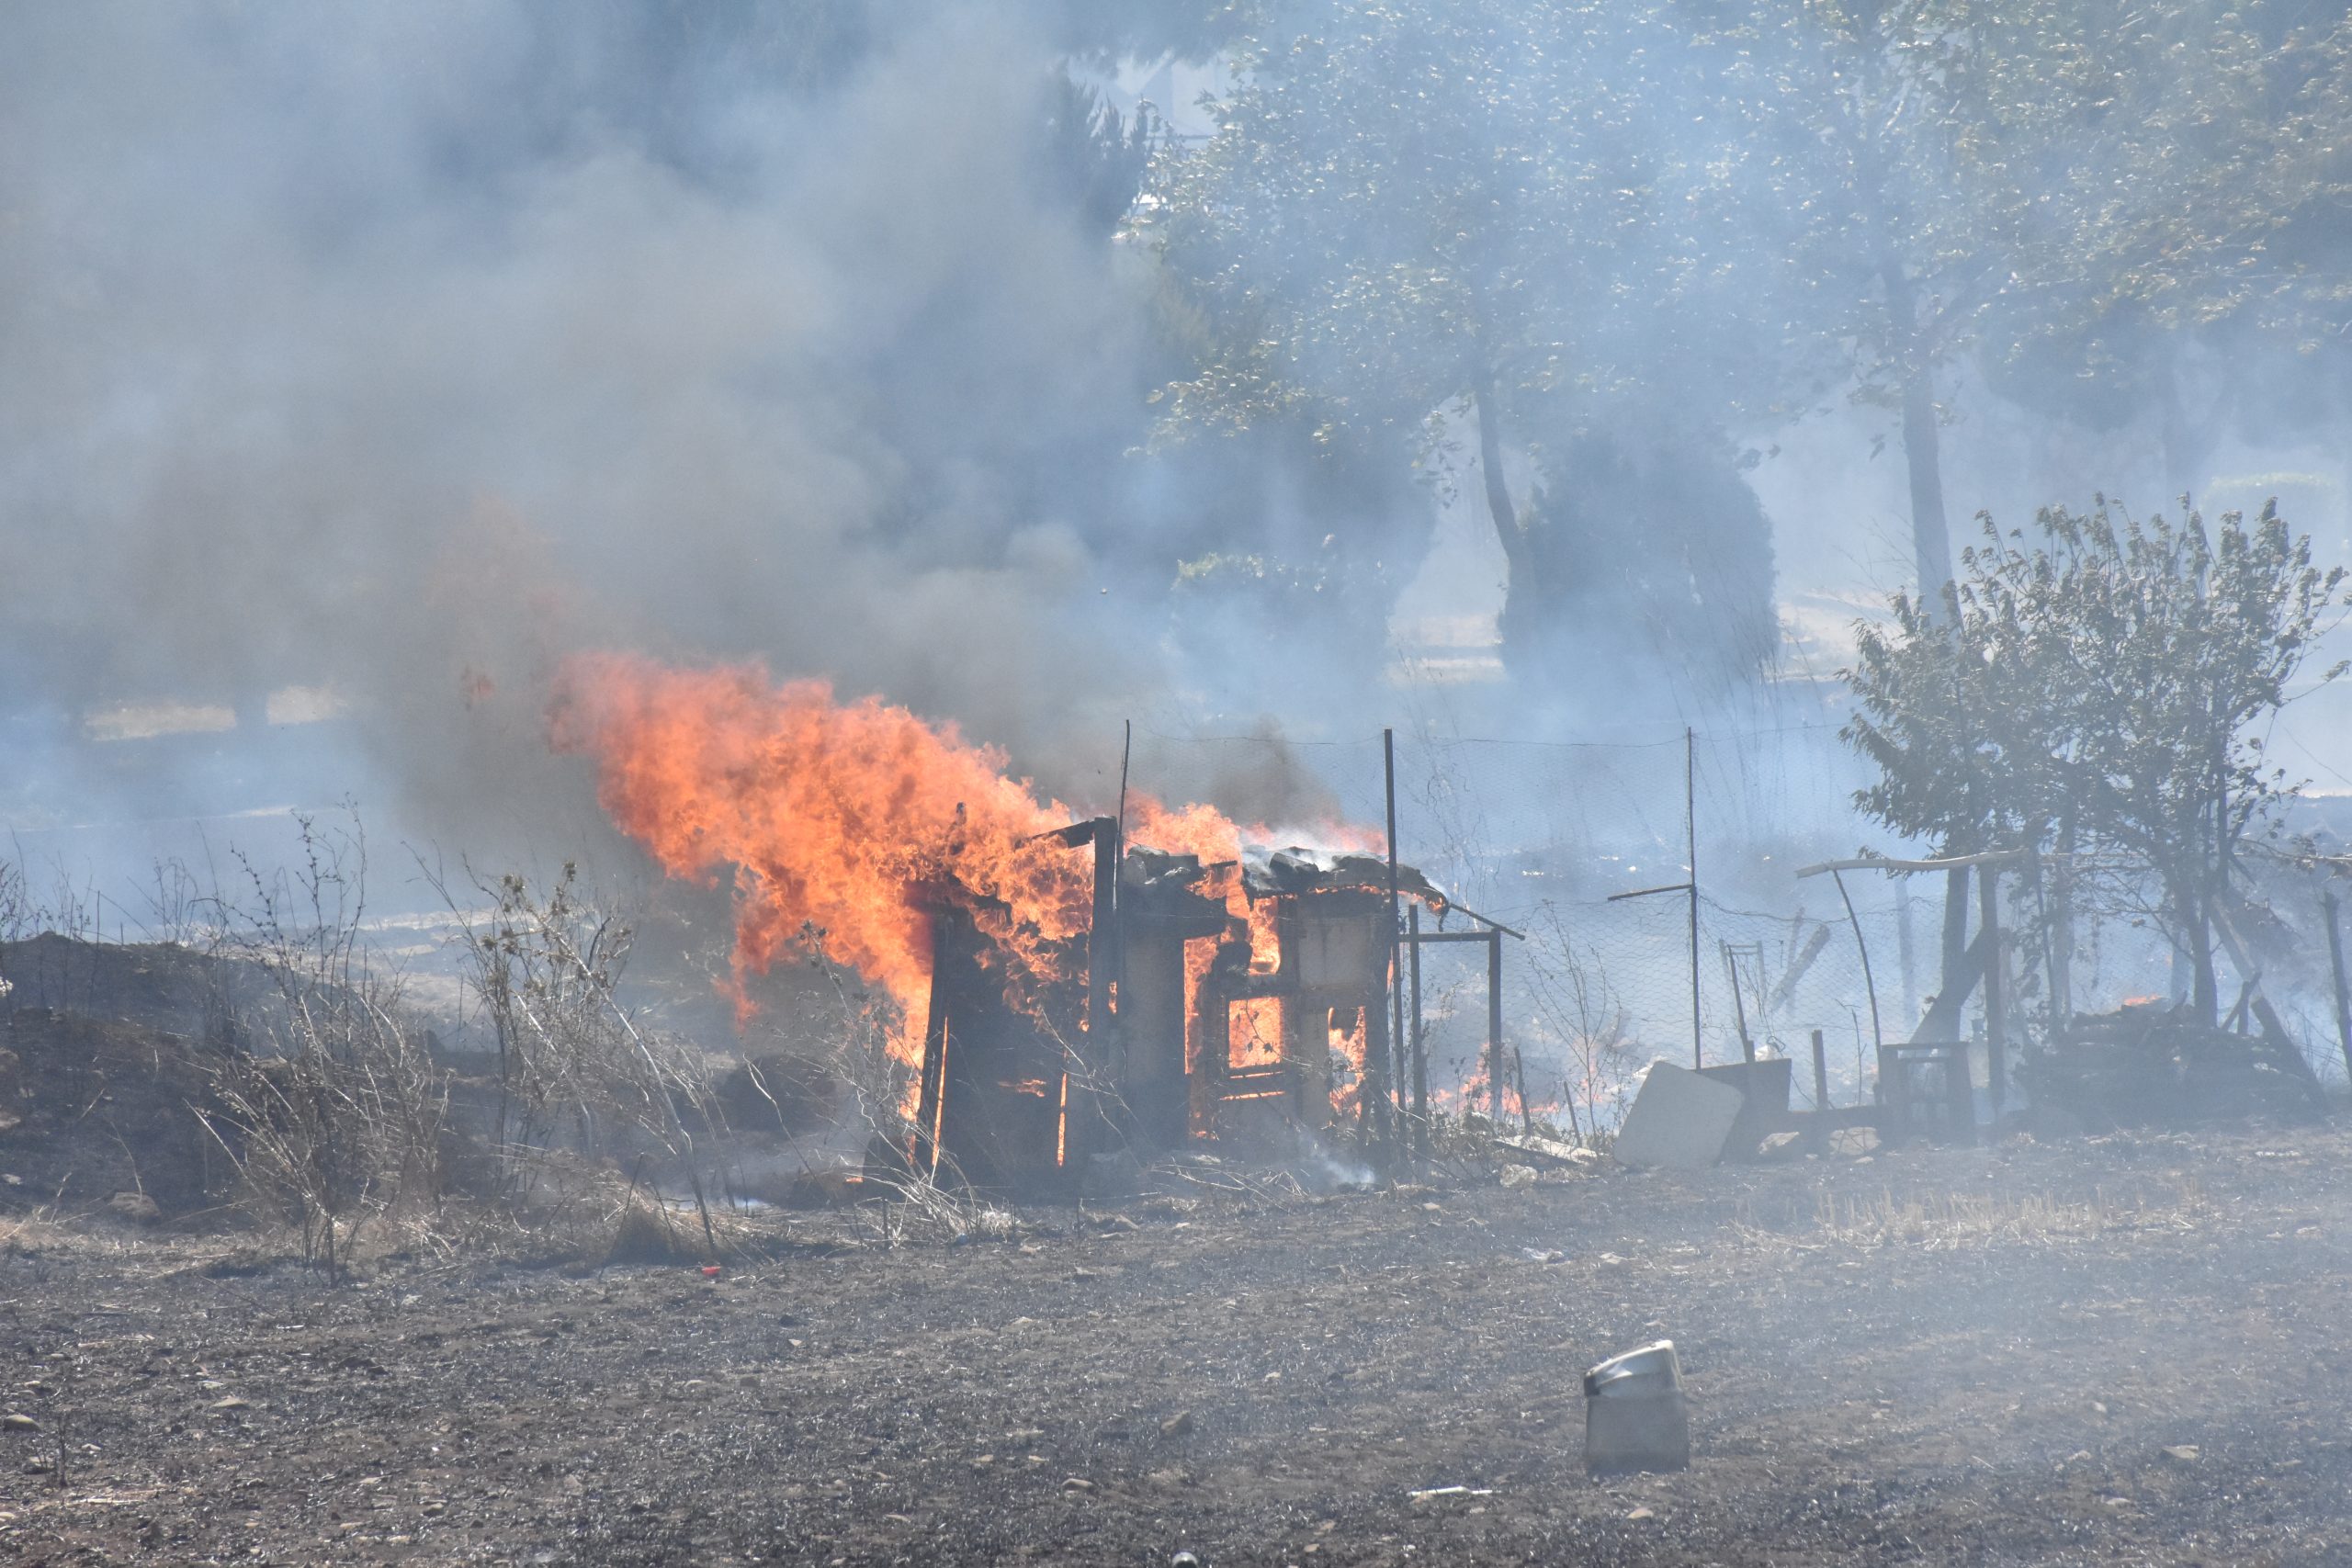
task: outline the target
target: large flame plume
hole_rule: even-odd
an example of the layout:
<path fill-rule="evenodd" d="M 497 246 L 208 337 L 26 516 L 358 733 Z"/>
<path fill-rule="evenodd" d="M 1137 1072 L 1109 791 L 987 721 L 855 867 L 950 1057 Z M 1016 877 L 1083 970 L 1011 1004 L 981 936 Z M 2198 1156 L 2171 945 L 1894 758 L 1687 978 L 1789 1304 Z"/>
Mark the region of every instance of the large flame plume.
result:
<path fill-rule="evenodd" d="M 670 876 L 706 882 L 733 868 L 736 923 L 733 965 L 738 1007 L 749 1013 L 747 979 L 812 950 L 849 967 L 896 1003 L 892 1052 L 918 1066 L 932 959 L 925 891 L 957 888 L 993 941 L 1040 976 L 1053 976 L 1063 945 L 1084 932 L 1091 915 L 1091 862 L 1044 836 L 1080 815 L 1008 773 L 1006 755 L 872 697 L 842 703 L 824 681 L 775 682 L 755 663 L 684 670 L 628 654 L 588 654 L 565 662 L 550 710 L 551 743 L 596 761 L 601 805 Z M 1146 795 L 1131 795 L 1126 806 L 1132 840 L 1215 863 L 1237 862 L 1245 837 L 1264 838 L 1205 805 L 1171 808 Z M 1250 916 L 1236 874 L 1216 878 L 1235 916 Z M 1270 929 L 1257 963 L 1273 963 Z M 1335 830 L 1354 842 L 1362 829 Z"/>

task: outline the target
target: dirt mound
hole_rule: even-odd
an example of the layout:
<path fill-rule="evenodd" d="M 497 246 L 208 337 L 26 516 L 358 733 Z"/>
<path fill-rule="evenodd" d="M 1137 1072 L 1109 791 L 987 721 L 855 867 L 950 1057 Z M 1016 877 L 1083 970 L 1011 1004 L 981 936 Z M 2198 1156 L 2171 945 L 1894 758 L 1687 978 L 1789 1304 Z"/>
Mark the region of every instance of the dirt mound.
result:
<path fill-rule="evenodd" d="M 749 1057 L 718 1079 L 715 1094 L 729 1126 L 740 1130 L 797 1133 L 830 1124 L 837 1116 L 848 1093 L 834 1063 L 779 1051 Z"/>
<path fill-rule="evenodd" d="M 23 941 L 0 943 L 0 976 L 11 987 L 1 1006 L 12 1010 L 40 1009 L 134 1023 L 201 1041 L 219 1043 L 234 1033 L 238 1020 L 254 1017 L 276 999 L 279 992 L 258 964 L 173 942 L 118 944 L 86 942 L 51 932 Z"/>
<path fill-rule="evenodd" d="M 16 1179 L 0 1190 L 0 1213 L 55 1202 L 95 1206 L 119 1193 L 145 1194 L 165 1219 L 204 1207 L 231 1173 L 198 1117 L 213 1107 L 211 1081 L 198 1046 L 187 1037 L 127 1020 L 94 1017 L 40 1007 L 20 1007 L 0 1021 L 0 1172 Z"/>

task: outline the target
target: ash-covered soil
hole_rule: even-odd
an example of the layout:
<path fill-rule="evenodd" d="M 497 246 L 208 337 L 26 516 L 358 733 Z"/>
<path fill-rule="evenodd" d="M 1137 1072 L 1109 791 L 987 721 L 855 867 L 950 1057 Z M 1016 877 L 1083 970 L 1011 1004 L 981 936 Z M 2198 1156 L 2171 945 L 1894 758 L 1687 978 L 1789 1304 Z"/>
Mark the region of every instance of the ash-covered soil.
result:
<path fill-rule="evenodd" d="M 246 1274 L 220 1243 L 139 1237 L 97 1219 L 18 1224 L 0 1258 L 6 1408 L 40 1425 L 0 1433 L 0 1559 L 20 1562 L 1164 1563 L 1182 1550 L 1216 1563 L 1710 1562 L 2277 1563 L 2352 1562 L 2352 1137 L 2330 1128 L 2259 1127 L 1725 1168 L 1690 1179 L 1624 1174 L 1282 1201 L 1186 1182 L 1113 1213 L 1040 1209 L 1002 1239 L 891 1243 L 873 1213 L 780 1221 L 781 1256 L 705 1276 L 694 1267 L 530 1269 L 416 1255 L 339 1289 L 284 1264 Z M 1580 1372 L 1597 1359 L 1665 1334 L 1679 1342 L 1690 1388 L 1695 1461 L 1687 1473 L 1594 1483 L 1583 1472 Z"/>

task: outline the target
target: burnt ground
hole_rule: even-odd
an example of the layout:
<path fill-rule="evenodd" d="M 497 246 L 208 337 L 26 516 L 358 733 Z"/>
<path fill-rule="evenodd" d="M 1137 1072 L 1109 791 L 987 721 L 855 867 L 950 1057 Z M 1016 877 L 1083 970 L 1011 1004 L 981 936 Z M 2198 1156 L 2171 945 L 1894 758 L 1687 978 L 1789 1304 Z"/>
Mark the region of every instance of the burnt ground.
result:
<path fill-rule="evenodd" d="M 203 1240 L 138 1237 L 100 1219 L 15 1224 L 0 1262 L 6 1406 L 43 1426 L 0 1433 L 0 1559 L 26 1562 L 1166 1562 L 1182 1549 L 1207 1562 L 2352 1562 L 2352 1136 L 2326 1127 L 2263 1127 L 1978 1149 L 1910 1150 L 1678 1177 L 1614 1173 L 1505 1190 L 1493 1182 L 1281 1201 L 1177 1182 L 1199 1201 L 1140 1200 L 1115 1216 L 1036 1210 L 1012 1237 L 892 1244 L 875 1214 L 793 1217 L 786 1253 L 706 1278 L 694 1267 L 559 1269 L 393 1257 L 345 1287 Z M 1687 1473 L 1594 1483 L 1582 1471 L 1580 1371 L 1591 1361 L 1664 1333 L 1679 1341 L 1690 1387 L 1696 1462 Z"/>

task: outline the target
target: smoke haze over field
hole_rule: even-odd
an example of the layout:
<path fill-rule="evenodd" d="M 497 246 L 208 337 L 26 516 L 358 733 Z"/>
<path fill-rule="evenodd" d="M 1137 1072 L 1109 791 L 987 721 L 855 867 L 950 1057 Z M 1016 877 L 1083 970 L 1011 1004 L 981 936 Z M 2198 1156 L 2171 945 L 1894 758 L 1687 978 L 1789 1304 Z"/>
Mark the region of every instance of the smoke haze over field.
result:
<path fill-rule="evenodd" d="M 862 57 L 822 91 L 755 80 L 630 22 L 667 12 L 435 4 L 360 9 L 75 7 L 13 12 L 0 55 L 0 527 L 6 535 L 9 706 L 165 700 L 249 705 L 289 682 L 334 687 L 379 772 L 357 787 L 476 807 L 485 784 L 553 786 L 527 743 L 551 656 L 580 645 L 642 646 L 680 657 L 758 655 L 961 719 L 1027 756 L 1043 757 L 1155 681 L 1140 648 L 1110 635 L 1101 558 L 1083 536 L 1114 506 L 1145 367 L 1136 282 L 1035 171 L 1046 37 L 1014 7 L 958 7 Z"/>
<path fill-rule="evenodd" d="M 752 658 L 954 720 L 1068 798 L 1101 803 L 1115 787 L 1117 720 L 1371 733 L 1400 705 L 1384 681 L 1390 602 L 1405 642 L 1441 622 L 1476 642 L 1500 603 L 1500 562 L 1456 499 L 1414 488 L 1401 451 L 1317 456 L 1280 428 L 1141 456 L 1182 340 L 1142 249 L 1115 243 L 1059 170 L 1047 81 L 1064 61 L 1133 85 L 1169 44 L 1205 53 L 1210 35 L 1138 6 L 589 6 L 425 2 L 366 7 L 17 6 L 0 24 L 0 701 L 18 768 L 0 811 L 17 825 L 281 804 L 302 790 L 395 807 L 404 829 L 469 843 L 560 807 L 587 832 L 586 778 L 543 747 L 546 681 L 567 651 L 620 647 L 687 661 Z M 1749 474 L 1774 536 L 1742 542 L 1800 641 L 1790 672 L 1827 674 L 1844 607 L 1905 579 L 1899 464 L 1866 457 L 1883 415 L 1847 412 L 1834 392 L 1796 432 L 1729 433 L 1776 450 Z M 256 729 L 270 693 L 331 690 L 312 772 L 207 794 L 150 758 L 138 790 L 91 763 L 83 716 L 121 704 L 197 704 Z M 1582 604 L 1611 677 L 1412 694 L 1479 727 L 1679 728 L 1678 649 L 1616 634 L 1606 593 Z M 2096 437 L 2044 420 L 2022 469 L 1997 404 L 1972 395 L 1950 459 L 1953 517 L 2147 483 L 2126 433 Z M 2211 474 L 2322 464 L 2250 446 L 2216 453 Z M 1241 771 L 1233 789 L 1283 802 L 1306 786 Z M 1773 718 L 1748 693 L 1731 710 L 1751 723 Z"/>

